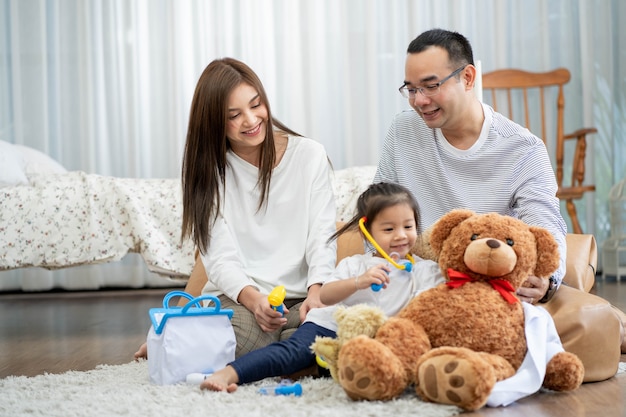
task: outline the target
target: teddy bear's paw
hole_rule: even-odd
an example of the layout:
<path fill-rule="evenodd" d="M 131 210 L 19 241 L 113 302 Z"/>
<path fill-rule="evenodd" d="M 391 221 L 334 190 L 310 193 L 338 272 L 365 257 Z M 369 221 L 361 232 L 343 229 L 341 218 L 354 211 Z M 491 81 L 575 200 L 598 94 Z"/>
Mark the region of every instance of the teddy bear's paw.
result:
<path fill-rule="evenodd" d="M 347 342 L 340 351 L 338 362 L 338 380 L 349 398 L 353 400 L 389 400 L 395 398 L 403 392 L 407 384 L 407 375 L 401 362 L 387 347 L 372 339 L 360 336 Z"/>
<path fill-rule="evenodd" d="M 339 370 L 339 381 L 349 398 L 353 400 L 389 400 L 394 398 L 402 393 L 406 384 L 400 378 L 388 385 L 383 383 L 372 375 L 375 374 L 367 367 L 351 366 L 347 366 Z M 398 387 L 395 389 L 391 388 L 394 386 Z"/>
<path fill-rule="evenodd" d="M 543 383 L 543 387 L 555 391 L 570 391 L 578 388 L 582 383 L 584 375 L 584 367 L 578 356 L 570 352 L 559 352 L 549 361 L 546 370 L 546 374 Z"/>
<path fill-rule="evenodd" d="M 495 377 L 491 368 L 477 356 L 473 357 L 463 357 L 453 354 L 443 354 L 428 358 L 421 363 L 418 372 L 418 384 L 416 388 L 418 395 L 431 402 L 455 405 L 468 410 L 477 410 L 485 404 L 495 383 Z"/>
<path fill-rule="evenodd" d="M 347 395 L 353 400 L 371 400 L 378 399 L 380 393 L 370 374 L 368 369 L 365 367 L 356 366 L 353 364 L 342 368 L 339 373 L 339 381 Z"/>

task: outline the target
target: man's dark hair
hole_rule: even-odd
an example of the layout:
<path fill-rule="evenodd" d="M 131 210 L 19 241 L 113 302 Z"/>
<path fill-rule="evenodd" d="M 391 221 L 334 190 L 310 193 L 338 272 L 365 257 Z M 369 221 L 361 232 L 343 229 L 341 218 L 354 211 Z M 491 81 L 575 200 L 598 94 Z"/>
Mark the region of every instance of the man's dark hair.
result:
<path fill-rule="evenodd" d="M 470 64 L 474 65 L 473 54 L 471 46 L 468 40 L 464 36 L 459 33 L 442 29 L 433 29 L 422 33 L 408 45 L 407 53 L 419 53 L 432 46 L 436 46 L 445 49 L 448 53 L 450 62 L 456 66 L 460 66 L 464 64 Z"/>

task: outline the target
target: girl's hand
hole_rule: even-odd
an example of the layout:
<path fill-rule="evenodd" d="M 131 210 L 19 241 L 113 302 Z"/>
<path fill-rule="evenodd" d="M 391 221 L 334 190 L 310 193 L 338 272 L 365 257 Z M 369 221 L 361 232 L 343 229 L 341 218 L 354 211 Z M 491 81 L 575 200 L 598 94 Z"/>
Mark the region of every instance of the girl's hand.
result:
<path fill-rule="evenodd" d="M 386 287 L 389 282 L 389 278 L 388 274 L 392 269 L 386 264 L 379 264 L 369 269 L 361 275 L 355 278 L 355 287 L 359 290 L 369 288 L 374 284 L 377 285 L 381 285 L 382 283 L 382 288 L 386 288 Z"/>
<path fill-rule="evenodd" d="M 320 293 L 320 301 L 327 305 L 332 305 L 342 301 L 360 290 L 366 289 L 370 289 L 372 284 L 376 284 L 384 288 L 389 281 L 388 273 L 392 270 L 387 264 L 382 263 L 371 268 L 361 275 L 356 277 L 352 277 L 325 283 L 322 287 Z"/>
<path fill-rule="evenodd" d="M 320 299 L 320 294 L 321 284 L 314 284 L 309 287 L 307 297 L 302 304 L 299 310 L 300 320 L 302 323 L 305 319 L 306 315 L 311 309 L 325 307 L 325 304 L 322 303 Z"/>

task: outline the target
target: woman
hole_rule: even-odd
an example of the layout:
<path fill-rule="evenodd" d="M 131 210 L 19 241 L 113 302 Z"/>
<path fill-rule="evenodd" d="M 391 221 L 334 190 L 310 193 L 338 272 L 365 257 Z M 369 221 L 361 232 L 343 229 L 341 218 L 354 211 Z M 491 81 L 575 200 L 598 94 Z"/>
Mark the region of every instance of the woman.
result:
<path fill-rule="evenodd" d="M 232 321 L 237 341 L 236 357 L 275 341 L 286 339 L 300 324 L 310 309 L 323 306 L 318 295 L 321 285 L 333 272 L 336 259 L 336 244 L 328 244 L 327 240 L 335 231 L 336 208 L 330 180 L 331 168 L 323 145 L 299 135 L 272 117 L 266 93 L 257 75 L 246 65 L 234 59 L 224 58 L 211 62 L 200 77 L 193 98 L 182 169 L 183 203 L 182 239 L 191 237 L 199 250 L 202 265 L 195 265 L 194 274 L 205 269 L 209 279 L 202 293 L 218 295 L 222 307 L 235 310 Z M 270 307 L 267 295 L 277 285 L 285 285 L 284 315 Z M 146 357 L 144 344 L 134 357 Z"/>

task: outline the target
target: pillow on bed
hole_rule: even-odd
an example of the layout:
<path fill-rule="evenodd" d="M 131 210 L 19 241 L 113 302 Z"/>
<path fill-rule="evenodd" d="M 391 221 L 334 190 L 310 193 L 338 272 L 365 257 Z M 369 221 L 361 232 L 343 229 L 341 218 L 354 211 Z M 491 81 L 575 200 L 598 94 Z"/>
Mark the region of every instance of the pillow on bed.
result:
<path fill-rule="evenodd" d="M 26 146 L 15 144 L 14 147 L 21 156 L 23 161 L 23 168 L 27 177 L 33 174 L 47 174 L 64 173 L 68 171 L 59 163 L 41 151 Z"/>
<path fill-rule="evenodd" d="M 28 184 L 28 180 L 24 171 L 22 158 L 20 154 L 13 144 L 4 141 L 0 141 L 0 187 L 12 186 L 22 184 Z"/>

